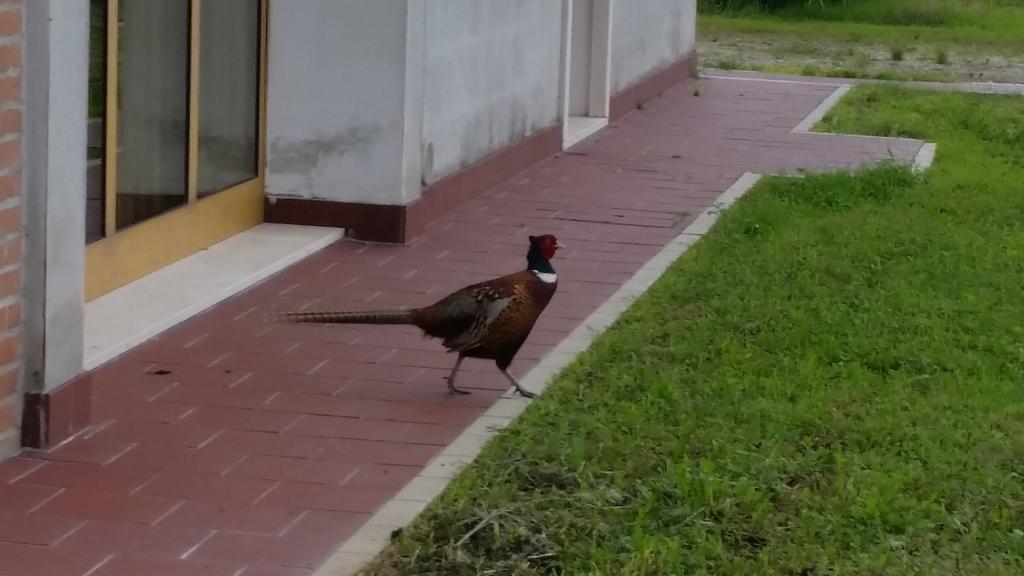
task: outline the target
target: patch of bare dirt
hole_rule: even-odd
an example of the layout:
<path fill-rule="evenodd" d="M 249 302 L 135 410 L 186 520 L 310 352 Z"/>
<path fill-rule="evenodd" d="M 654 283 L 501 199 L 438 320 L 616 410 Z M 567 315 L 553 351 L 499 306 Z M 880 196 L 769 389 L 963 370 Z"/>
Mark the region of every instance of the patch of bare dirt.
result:
<path fill-rule="evenodd" d="M 894 75 L 901 79 L 964 81 L 982 81 L 1024 83 L 1024 54 L 1017 55 L 989 53 L 974 47 L 955 47 L 946 49 L 931 45 L 895 46 L 876 44 L 813 40 L 772 36 L 743 34 L 699 39 L 698 44 L 701 64 L 708 67 L 753 70 L 774 70 L 795 72 L 817 70 L 819 74 L 825 71 L 842 71 L 869 76 Z"/>

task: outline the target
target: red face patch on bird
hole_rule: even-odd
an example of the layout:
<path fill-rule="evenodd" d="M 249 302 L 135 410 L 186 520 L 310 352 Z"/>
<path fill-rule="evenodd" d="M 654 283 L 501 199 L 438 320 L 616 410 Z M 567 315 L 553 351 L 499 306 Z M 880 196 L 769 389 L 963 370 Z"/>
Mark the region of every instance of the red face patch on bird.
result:
<path fill-rule="evenodd" d="M 534 236 L 530 236 L 529 239 L 532 244 L 537 246 L 540 250 L 542 255 L 549 260 L 554 257 L 556 251 L 564 246 L 558 242 L 557 238 L 553 235 L 547 234 L 548 235 Z"/>

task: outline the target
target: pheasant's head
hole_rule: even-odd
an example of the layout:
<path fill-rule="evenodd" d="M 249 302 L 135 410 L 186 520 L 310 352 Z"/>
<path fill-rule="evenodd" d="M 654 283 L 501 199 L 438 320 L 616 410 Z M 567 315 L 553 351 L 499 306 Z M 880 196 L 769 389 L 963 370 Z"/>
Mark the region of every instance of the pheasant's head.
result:
<path fill-rule="evenodd" d="M 530 245 L 530 249 L 528 253 L 528 259 L 533 255 L 538 254 L 546 260 L 553 258 L 557 250 L 566 247 L 559 243 L 554 235 L 547 234 L 539 236 L 529 236 Z"/>

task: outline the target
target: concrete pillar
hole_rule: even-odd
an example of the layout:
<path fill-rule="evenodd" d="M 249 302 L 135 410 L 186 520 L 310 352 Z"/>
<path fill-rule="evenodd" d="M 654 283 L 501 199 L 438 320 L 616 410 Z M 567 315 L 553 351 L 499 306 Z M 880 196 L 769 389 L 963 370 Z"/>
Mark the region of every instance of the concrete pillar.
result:
<path fill-rule="evenodd" d="M 381 3 L 362 0 L 289 0 L 270 3 L 267 165 L 267 218 L 271 221 L 326 225 L 353 229 L 356 236 L 371 240 L 402 241 L 401 234 L 395 234 L 404 221 L 403 207 L 420 198 L 419 148 L 424 18 L 424 0 L 389 0 Z"/>
<path fill-rule="evenodd" d="M 25 3 L 25 160 L 24 164 L 25 226 L 24 326 L 26 393 L 21 442 L 34 448 L 57 442 L 88 422 L 89 395 L 87 387 L 73 381 L 82 372 L 83 348 L 86 141 L 88 86 L 89 2 L 78 0 L 30 0 Z"/>

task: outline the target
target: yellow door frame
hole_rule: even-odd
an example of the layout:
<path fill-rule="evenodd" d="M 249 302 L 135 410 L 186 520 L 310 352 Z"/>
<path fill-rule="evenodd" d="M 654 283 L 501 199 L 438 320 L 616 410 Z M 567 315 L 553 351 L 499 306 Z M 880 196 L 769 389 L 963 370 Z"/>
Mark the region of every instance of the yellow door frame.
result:
<path fill-rule="evenodd" d="M 104 196 L 105 237 L 86 246 L 85 263 L 85 300 L 91 300 L 262 222 L 264 205 L 267 77 L 267 60 L 269 0 L 261 0 L 259 67 L 258 161 L 257 177 L 204 198 L 198 198 L 198 178 L 200 55 L 200 24 L 202 0 L 190 0 L 190 20 L 188 187 L 187 204 L 120 230 L 116 226 L 117 195 L 118 61 L 118 0 L 107 0 L 105 162 Z"/>

